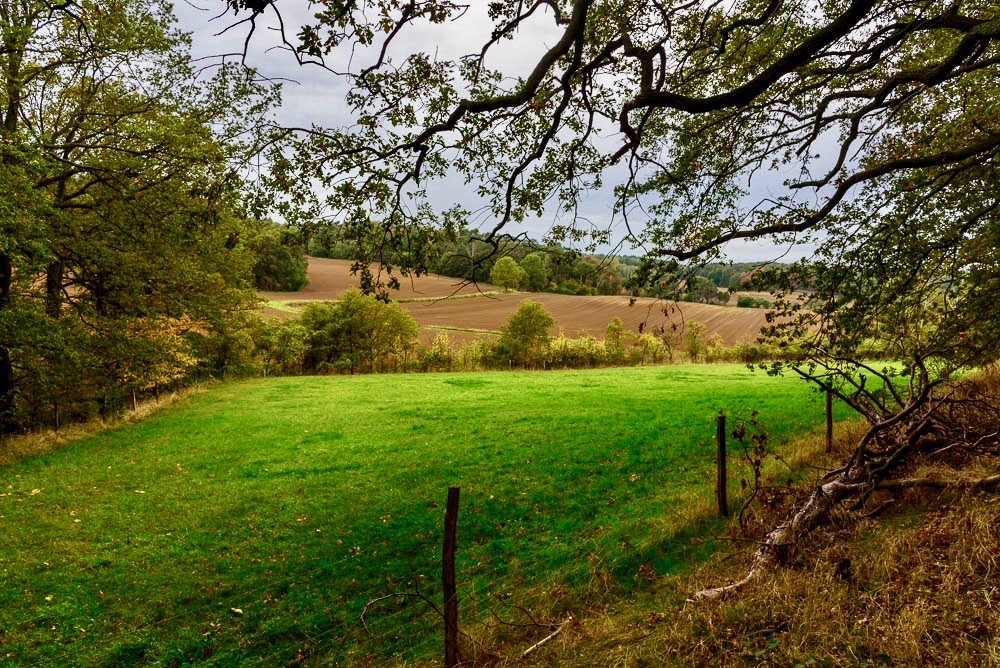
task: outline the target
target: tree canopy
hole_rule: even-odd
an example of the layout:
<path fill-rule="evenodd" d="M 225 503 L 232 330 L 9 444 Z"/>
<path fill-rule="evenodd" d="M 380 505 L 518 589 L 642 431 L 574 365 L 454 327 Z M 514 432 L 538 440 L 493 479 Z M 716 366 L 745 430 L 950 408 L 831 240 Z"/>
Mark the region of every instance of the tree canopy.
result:
<path fill-rule="evenodd" d="M 349 69 L 337 71 L 352 87 L 348 100 L 357 123 L 346 130 L 313 131 L 300 146 L 309 164 L 333 190 L 328 203 L 352 217 L 361 201 L 385 211 L 387 224 L 421 219 L 409 200 L 424 184 L 452 169 L 463 173 L 490 204 L 497 220 L 493 233 L 530 214 L 541 215 L 553 195 L 571 213 L 581 193 L 621 165 L 619 212 L 655 256 L 689 258 L 734 239 L 826 230 L 861 192 L 889 204 L 904 187 L 937 197 L 934 185 L 914 176 L 971 174 L 994 157 L 998 145 L 995 96 L 980 94 L 995 85 L 998 29 L 995 4 L 978 1 L 944 3 L 925 0 L 834 2 L 818 8 L 806 2 L 666 3 L 550 0 L 490 4 L 480 51 L 460 57 L 438 57 L 435 49 L 411 50 L 405 35 L 430 23 L 451 30 L 471 22 L 469 6 L 449 0 L 333 2 L 302 29 L 293 44 L 302 58 L 340 63 L 338 49 L 360 48 Z M 527 28 L 548 29 L 554 43 L 522 72 L 501 70 L 503 55 L 530 39 Z M 755 197 L 746 183 L 774 168 L 787 180 L 774 197 Z M 237 10 L 268 7 L 230 0 Z M 559 225 L 553 235 L 571 234 L 573 230 Z"/>
<path fill-rule="evenodd" d="M 526 367 L 537 363 L 542 352 L 548 344 L 550 339 L 548 331 L 554 324 L 554 318 L 538 301 L 524 300 L 501 327 L 496 353 L 499 359 L 508 359 L 510 364 L 516 363 Z"/>
<path fill-rule="evenodd" d="M 815 290 L 825 305 L 847 295 L 883 314 L 909 308 L 895 302 L 896 295 L 916 295 L 929 285 L 961 298 L 938 299 L 951 321 L 984 329 L 962 346 L 979 360 L 994 356 L 978 287 L 995 255 L 998 197 L 995 186 L 1000 135 L 1000 16 L 994 3 L 977 0 L 844 0 L 819 6 L 799 0 L 742 0 L 732 3 L 652 3 L 635 0 L 545 0 L 489 4 L 487 11 L 449 0 L 372 0 L 326 5 L 295 32 L 282 33 L 301 61 L 321 64 L 348 86 L 348 121 L 327 129 L 318 125 L 298 134 L 292 152 L 274 156 L 275 181 L 309 201 L 308 182 L 318 182 L 321 202 L 358 241 L 378 239 L 379 249 L 448 231 L 463 220 L 460 210 L 432 211 L 425 196 L 435 183 L 461 176 L 492 215 L 481 238 L 497 247 L 526 217 L 553 217 L 549 240 L 631 241 L 647 254 L 634 280 L 652 284 L 678 261 L 711 258 L 733 241 L 763 239 L 779 244 L 811 243 L 824 267 L 838 266 L 832 273 L 799 268 L 795 285 Z M 579 214 L 580 199 L 610 181 L 615 185 L 615 203 L 610 225 L 596 225 Z M 462 28 L 483 33 L 471 53 L 442 53 L 432 37 Z M 277 4 L 228 0 L 238 17 L 282 10 Z M 427 270 L 417 254 L 402 269 Z M 547 48 L 533 50 L 538 34 L 550 35 Z"/>
<path fill-rule="evenodd" d="M 517 289 L 526 276 L 525 270 L 512 258 L 506 256 L 499 259 L 494 265 L 490 275 L 492 283 L 503 288 L 505 292 L 515 289 Z"/>
<path fill-rule="evenodd" d="M 377 371 L 395 367 L 398 360 L 405 362 L 406 353 L 414 347 L 418 333 L 418 327 L 412 316 L 397 303 L 385 303 L 352 288 L 344 292 L 335 304 L 312 302 L 304 309 L 300 324 L 307 333 L 306 365 L 313 370 L 323 372 L 333 369 L 346 370 L 353 374 L 357 370 Z"/>
<path fill-rule="evenodd" d="M 241 170 L 260 140 L 263 115 L 276 96 L 241 68 L 229 66 L 199 80 L 187 54 L 187 37 L 173 26 L 173 17 L 164 7 L 134 0 L 104 3 L 0 2 L 0 338 L 0 425 L 5 431 L 34 425 L 45 415 L 87 417 L 120 400 L 121 394 L 167 384 L 201 366 L 207 372 L 215 369 L 228 321 L 251 303 L 245 282 L 249 257 L 239 240 L 243 216 Z"/>

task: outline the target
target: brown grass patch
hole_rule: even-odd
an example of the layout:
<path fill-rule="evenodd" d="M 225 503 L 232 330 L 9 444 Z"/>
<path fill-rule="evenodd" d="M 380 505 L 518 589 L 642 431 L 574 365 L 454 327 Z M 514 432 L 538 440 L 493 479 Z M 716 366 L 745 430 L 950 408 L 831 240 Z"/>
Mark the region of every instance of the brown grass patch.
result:
<path fill-rule="evenodd" d="M 776 572 L 734 598 L 707 604 L 677 603 L 679 597 L 726 576 L 740 577 L 742 565 L 723 554 L 689 575 L 667 580 L 659 593 L 660 609 L 649 597 L 614 613 L 591 610 L 532 665 L 569 666 L 865 666 L 1000 666 L 1000 500 L 991 495 L 968 495 L 943 500 L 930 512 L 903 511 L 883 525 L 870 521 L 856 528 L 858 535 L 851 541 L 851 532 L 829 530 L 794 567 Z M 841 577 L 843 563 L 849 563 L 849 577 Z"/>
<path fill-rule="evenodd" d="M 63 426 L 58 430 L 48 428 L 25 434 L 0 438 L 0 465 L 6 465 L 21 459 L 34 456 L 57 449 L 67 443 L 93 435 L 107 429 L 140 421 L 161 409 L 172 405 L 192 394 L 203 391 L 204 385 L 201 384 L 161 394 L 159 398 L 147 398 L 140 400 L 135 410 L 128 410 L 113 418 L 96 418 L 84 423 L 71 423 Z"/>
<path fill-rule="evenodd" d="M 880 519 L 834 517 L 832 523 L 808 536 L 791 565 L 762 577 L 734 596 L 707 603 L 684 602 L 692 592 L 743 577 L 752 547 L 737 539 L 703 564 L 677 576 L 662 576 L 626 601 L 575 597 L 559 611 L 539 609 L 536 618 L 559 623 L 569 611 L 575 620 L 555 639 L 526 662 L 516 661 L 516 652 L 483 653 L 484 665 L 591 666 L 1000 666 L 1000 495 L 990 493 L 921 489 L 905 491 Z M 822 436 L 806 437 L 791 448 L 790 460 L 828 466 L 852 448 L 864 424 L 841 425 L 834 453 L 826 455 Z M 991 455 L 963 469 L 963 477 L 985 475 L 1000 468 L 1000 456 Z M 784 519 L 787 507 L 758 510 L 761 528 Z M 919 465 L 907 474 L 945 477 L 948 472 Z M 504 638 L 528 646 L 533 635 Z M 729 536 L 742 538 L 734 522 Z"/>

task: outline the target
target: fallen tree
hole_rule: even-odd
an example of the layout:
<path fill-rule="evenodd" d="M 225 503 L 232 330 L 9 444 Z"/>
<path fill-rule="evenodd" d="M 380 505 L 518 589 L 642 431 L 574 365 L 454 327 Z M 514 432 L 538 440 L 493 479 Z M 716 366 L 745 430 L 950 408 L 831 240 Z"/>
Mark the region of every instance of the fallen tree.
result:
<path fill-rule="evenodd" d="M 860 517 L 871 517 L 885 509 L 893 500 L 882 502 L 873 510 L 865 510 L 866 503 L 876 491 L 899 492 L 921 488 L 993 490 L 1000 486 L 1000 474 L 972 477 L 962 472 L 970 463 L 1000 452 L 1000 383 L 995 370 L 980 372 L 968 378 L 949 382 L 943 377 L 931 377 L 925 361 L 919 360 L 915 365 L 916 381 L 906 384 L 912 394 L 887 417 L 873 408 L 886 409 L 888 403 L 859 398 L 864 394 L 847 394 L 841 390 L 833 390 L 843 400 L 854 405 L 872 421 L 845 465 L 824 475 L 805 500 L 787 519 L 765 535 L 752 555 L 749 567 L 744 577 L 732 583 L 695 592 L 689 601 L 709 601 L 736 592 L 771 569 L 785 564 L 805 536 L 825 523 L 837 508 L 850 504 L 849 511 Z M 898 473 L 912 469 L 917 465 L 950 464 L 947 474 L 897 477 Z M 897 377 L 888 370 L 876 372 L 886 389 L 897 383 Z M 900 401 L 904 396 L 889 389 L 884 394 Z M 861 381 L 853 381 L 856 389 Z"/>

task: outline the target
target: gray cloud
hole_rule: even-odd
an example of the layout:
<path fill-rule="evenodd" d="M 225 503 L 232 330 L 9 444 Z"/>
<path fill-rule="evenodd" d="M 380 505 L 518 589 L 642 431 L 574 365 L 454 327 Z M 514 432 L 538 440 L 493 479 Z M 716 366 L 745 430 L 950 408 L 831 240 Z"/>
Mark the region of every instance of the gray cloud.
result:
<path fill-rule="evenodd" d="M 282 46 L 274 11 L 270 9 L 257 18 L 255 32 L 246 49 L 245 62 L 266 77 L 282 82 L 283 105 L 277 112 L 277 121 L 288 127 L 307 127 L 314 124 L 325 127 L 350 126 L 352 119 L 345 102 L 347 87 L 343 79 L 316 65 L 299 65 L 292 53 Z M 387 55 L 397 62 L 413 51 L 428 51 L 445 60 L 478 52 L 494 27 L 486 14 L 487 3 L 474 3 L 462 20 L 438 25 L 421 25 L 402 33 Z M 246 23 L 224 30 L 241 19 L 230 13 L 210 21 L 219 12 L 217 4 L 201 5 L 184 2 L 175 7 L 181 28 L 192 33 L 192 53 L 207 65 L 219 61 L 220 53 L 230 60 L 243 58 L 244 44 L 251 25 Z M 491 54 L 488 65 L 502 70 L 513 79 L 528 74 L 538 58 L 560 36 L 550 16 L 541 15 L 524 24 L 515 41 L 501 43 Z M 440 210 L 457 203 L 479 214 L 472 222 L 483 228 L 492 227 L 493 220 L 482 211 L 484 203 L 461 177 L 453 175 L 427 186 L 429 199 Z M 579 204 L 578 213 L 583 224 L 606 230 L 612 226 L 618 238 L 625 234 L 624 223 L 616 205 L 612 186 L 585 194 Z M 775 258 L 795 259 L 809 254 L 812 247 L 778 246 L 764 242 L 732 242 L 724 249 L 728 258 L 739 261 Z M 359 69 L 374 61 L 378 54 L 372 49 L 358 49 L 338 54 L 326 63 L 333 70 Z M 293 42 L 301 25 L 309 18 L 305 3 L 283 3 L 281 9 L 287 38 Z M 561 215 L 553 205 L 543 218 L 508 227 L 512 233 L 524 232 L 540 238 Z M 781 174 L 761 174 L 753 185 L 754 199 L 759 199 L 783 190 Z M 626 245 L 620 252 L 641 254 L 642 248 Z M 604 180 L 611 185 L 618 181 L 613 171 Z"/>

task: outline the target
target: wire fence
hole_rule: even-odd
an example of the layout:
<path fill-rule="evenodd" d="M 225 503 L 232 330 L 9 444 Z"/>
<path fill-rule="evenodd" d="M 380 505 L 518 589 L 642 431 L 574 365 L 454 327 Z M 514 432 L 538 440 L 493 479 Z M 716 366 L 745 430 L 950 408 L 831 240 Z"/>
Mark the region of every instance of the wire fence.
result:
<path fill-rule="evenodd" d="M 442 663 L 445 651 L 444 597 L 441 579 L 440 534 L 431 533 L 399 549 L 406 552 L 392 557 L 410 561 L 410 574 L 361 583 L 344 575 L 357 570 L 359 560 L 378 558 L 344 545 L 331 545 L 329 555 L 267 566 L 274 571 L 253 587 L 244 582 L 222 582 L 208 590 L 195 586 L 170 608 L 158 604 L 155 582 L 144 587 L 148 600 L 136 600 L 128 611 L 136 613 L 126 634 L 121 619 L 82 618 L 74 628 L 65 628 L 68 620 L 43 611 L 17 623 L 22 630 L 52 627 L 52 642 L 44 646 L 0 647 L 0 665 L 46 666 L 59 665 L 213 665 L 272 666 L 308 664 L 351 665 L 385 665 L 389 663 Z M 538 590 L 539 585 L 553 586 L 552 572 L 562 569 L 561 579 L 594 596 L 606 595 L 629 573 L 642 578 L 643 559 L 638 547 L 619 542 L 615 550 L 613 537 L 596 534 L 589 538 L 577 536 L 566 550 L 577 571 L 568 571 L 565 564 L 519 563 L 516 558 L 498 563 L 482 558 L 489 550 L 477 549 L 474 556 L 462 557 L 463 545 L 458 544 L 457 595 L 461 629 L 482 631 L 480 637 L 514 637 L 527 645 L 547 635 L 568 612 L 558 606 L 559 592 Z M 716 496 L 707 484 L 699 504 L 709 515 Z M 500 528 L 480 535 L 470 530 L 468 539 L 487 543 L 498 538 Z M 674 548 L 678 553 L 693 549 L 682 536 Z M 545 609 L 545 619 L 538 619 L 527 608 Z M 681 510 L 660 507 L 660 516 Z M 649 551 L 663 551 L 663 544 Z"/>
<path fill-rule="evenodd" d="M 341 577 L 365 555 L 350 553 L 277 568 L 269 577 L 254 580 L 256 585 L 235 581 L 205 591 L 194 585 L 169 607 L 158 602 L 157 582 L 140 588 L 128 610 L 135 613 L 126 633 L 121 619 L 62 617 L 44 611 L 17 622 L 21 630 L 51 627 L 52 642 L 36 647 L 0 646 L 0 665 L 32 666 L 213 665 L 236 666 L 333 665 L 442 664 L 444 657 L 443 597 L 440 562 L 422 563 L 415 557 L 411 578 L 394 577 L 362 585 Z M 497 629 L 527 645 L 551 631 L 550 619 L 534 619 L 526 610 L 525 596 L 546 597 L 538 587 L 550 569 L 550 564 L 487 563 L 463 555 L 463 544 L 458 542 L 457 597 L 461 629 L 479 637 L 494 635 Z M 423 555 L 441 556 L 441 535 L 429 536 L 421 544 Z M 460 640 L 466 647 L 472 640 L 465 634 Z M 595 561 L 589 569 L 605 567 Z M 14 636 L 18 629 L 5 629 Z"/>

